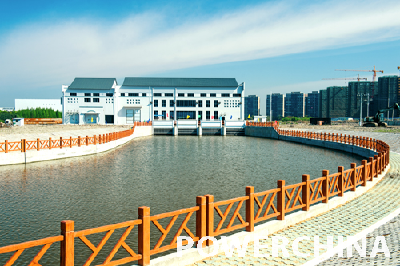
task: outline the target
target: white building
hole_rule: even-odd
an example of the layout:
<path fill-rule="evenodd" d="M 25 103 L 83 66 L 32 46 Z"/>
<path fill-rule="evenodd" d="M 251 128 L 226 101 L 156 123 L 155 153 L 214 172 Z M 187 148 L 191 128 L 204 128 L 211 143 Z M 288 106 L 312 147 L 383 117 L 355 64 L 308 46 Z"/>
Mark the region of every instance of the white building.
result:
<path fill-rule="evenodd" d="M 15 99 L 15 111 L 26 109 L 30 109 L 43 108 L 53 109 L 55 111 L 57 110 L 61 112 L 62 110 L 62 104 L 60 99 Z"/>
<path fill-rule="evenodd" d="M 185 119 L 208 120 L 245 120 L 243 103 L 245 86 L 243 82 L 240 86 L 234 78 L 162 78 L 126 77 L 121 87 L 114 78 L 76 78 L 70 86 L 63 86 L 63 124 L 90 124 L 131 124 L 135 121 L 150 121 L 162 119 L 170 120 Z"/>

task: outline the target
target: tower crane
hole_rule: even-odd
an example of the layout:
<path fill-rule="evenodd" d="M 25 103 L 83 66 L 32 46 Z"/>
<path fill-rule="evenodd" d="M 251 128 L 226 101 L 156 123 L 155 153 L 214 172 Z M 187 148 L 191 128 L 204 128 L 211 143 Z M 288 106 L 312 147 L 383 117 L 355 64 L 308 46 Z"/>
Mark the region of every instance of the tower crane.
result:
<path fill-rule="evenodd" d="M 356 80 L 358 81 L 363 80 L 367 80 L 367 78 L 360 78 L 359 76 L 356 78 L 323 78 L 323 80 Z"/>
<path fill-rule="evenodd" d="M 373 80 L 372 87 L 372 93 L 371 97 L 373 100 L 374 92 L 374 84 L 376 77 L 376 73 L 379 72 L 383 73 L 385 71 L 381 70 L 376 70 L 374 65 L 374 69 L 372 70 L 356 70 L 340 69 L 335 69 L 335 71 L 348 71 L 365 72 L 373 72 L 373 78 L 372 82 Z"/>

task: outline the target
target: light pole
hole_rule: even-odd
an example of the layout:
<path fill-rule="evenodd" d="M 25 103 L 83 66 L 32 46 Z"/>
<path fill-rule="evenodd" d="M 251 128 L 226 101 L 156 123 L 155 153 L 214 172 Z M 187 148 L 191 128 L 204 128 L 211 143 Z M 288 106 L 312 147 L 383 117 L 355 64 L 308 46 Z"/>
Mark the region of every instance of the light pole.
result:
<path fill-rule="evenodd" d="M 359 126 L 362 126 L 362 104 L 363 96 L 368 96 L 369 98 L 369 93 L 365 94 L 361 93 L 358 93 L 357 96 L 360 97 L 360 115 Z"/>

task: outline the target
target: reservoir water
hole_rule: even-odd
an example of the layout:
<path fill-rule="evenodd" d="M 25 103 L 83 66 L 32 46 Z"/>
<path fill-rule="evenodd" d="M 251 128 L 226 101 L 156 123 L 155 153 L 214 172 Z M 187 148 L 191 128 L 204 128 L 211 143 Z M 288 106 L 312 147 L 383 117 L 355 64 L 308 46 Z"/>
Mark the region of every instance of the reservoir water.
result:
<path fill-rule="evenodd" d="M 226 137 L 214 136 L 207 137 L 181 136 L 177 137 L 165 136 L 156 136 L 137 139 L 112 151 L 96 155 L 22 165 L 0 167 L 0 247 L 60 234 L 60 220 L 75 220 L 75 231 L 135 219 L 139 216 L 137 210 L 139 206 L 149 206 L 152 215 L 195 206 L 197 196 L 208 194 L 214 195 L 216 201 L 223 200 L 245 195 L 245 186 L 254 186 L 256 192 L 276 188 L 277 180 L 284 179 L 287 184 L 300 183 L 302 174 L 310 174 L 311 179 L 321 176 L 323 168 L 335 173 L 340 165 L 348 169 L 351 162 L 361 163 L 362 158 L 350 154 L 287 142 L 260 138 L 233 136 Z M 75 263 L 82 265 L 90 253 L 88 249 L 79 254 L 81 242 L 77 240 Z M 46 262 L 58 259 L 59 246 L 55 245 L 40 262 Z M 4 264 L 12 254 L 0 254 L 0 264 Z M 131 241 L 135 242 L 137 235 L 133 235 Z"/>

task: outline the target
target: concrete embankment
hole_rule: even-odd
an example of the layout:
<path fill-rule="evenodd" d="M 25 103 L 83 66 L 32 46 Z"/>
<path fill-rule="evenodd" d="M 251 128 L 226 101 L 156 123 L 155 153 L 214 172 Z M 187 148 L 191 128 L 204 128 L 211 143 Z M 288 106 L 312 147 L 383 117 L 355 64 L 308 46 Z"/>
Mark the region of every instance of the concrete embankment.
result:
<path fill-rule="evenodd" d="M 279 135 L 272 127 L 245 127 L 245 136 L 260 137 L 269 138 L 299 143 L 303 144 L 308 145 L 316 146 L 324 148 L 338 150 L 358 155 L 367 158 L 372 157 L 377 153 L 373 151 L 364 148 L 346 144 L 342 143 L 326 141 L 311 139 L 296 137 Z"/>
<path fill-rule="evenodd" d="M 25 152 L 18 152 L 18 151 L 6 153 L 0 153 L 0 165 L 22 164 L 27 163 L 50 160 L 59 159 L 70 157 L 82 156 L 100 153 L 106 151 L 113 149 L 117 147 L 130 141 L 135 138 L 153 135 L 153 126 L 136 126 L 134 133 L 130 136 L 102 144 L 91 145 L 85 146 L 68 148 L 64 147 L 61 149 L 42 149 L 38 151 L 36 150 L 29 150 Z"/>

